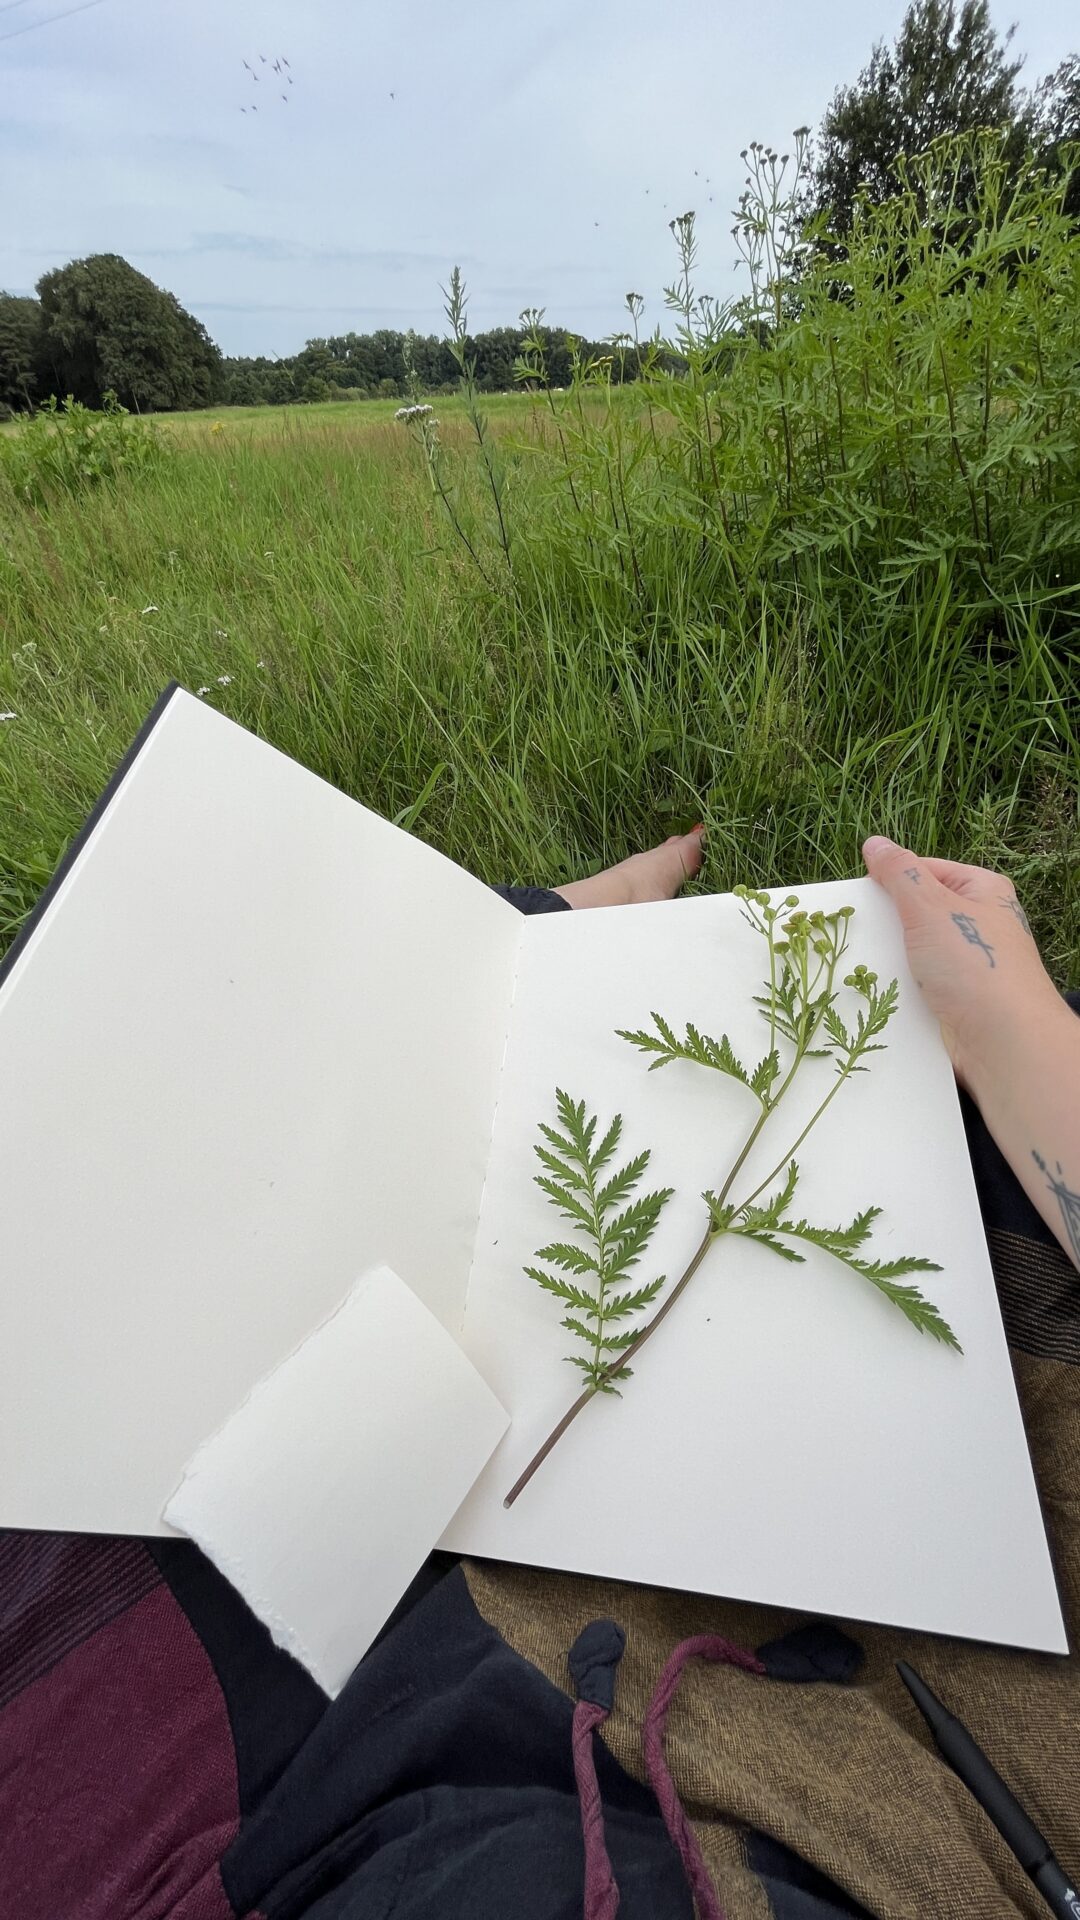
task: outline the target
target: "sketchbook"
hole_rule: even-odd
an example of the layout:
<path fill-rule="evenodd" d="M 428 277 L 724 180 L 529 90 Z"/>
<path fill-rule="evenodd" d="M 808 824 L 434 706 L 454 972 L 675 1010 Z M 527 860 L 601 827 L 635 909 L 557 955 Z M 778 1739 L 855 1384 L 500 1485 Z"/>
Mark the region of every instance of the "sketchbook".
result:
<path fill-rule="evenodd" d="M 244 1408 L 244 1437 L 223 1449 L 273 1488 L 302 1451 L 319 1483 L 312 1525 L 365 1531 L 402 1577 L 433 1547 L 1052 1651 L 1067 1647 L 949 1061 L 909 973 L 892 905 L 868 879 L 796 889 L 806 907 L 855 906 L 853 952 L 902 988 L 886 1051 L 848 1085 L 807 1142 L 798 1201 L 810 1217 L 836 1222 L 879 1204 L 872 1251 L 922 1252 L 941 1265 L 925 1287 L 959 1335 L 962 1357 L 918 1333 L 870 1287 L 813 1246 L 798 1267 L 733 1238 L 715 1248 L 641 1359 L 625 1395 L 593 1400 L 509 1511 L 502 1498 L 579 1388 L 557 1306 L 522 1271 L 556 1228 L 533 1178 L 537 1120 L 553 1120 L 556 1085 L 624 1124 L 624 1148 L 652 1147 L 649 1184 L 675 1187 L 650 1251 L 650 1271 L 680 1272 L 702 1233 L 702 1200 L 746 1133 L 745 1091 L 720 1076 L 674 1065 L 658 1075 L 613 1034 L 661 1008 L 677 1027 L 689 1019 L 755 1058 L 762 948 L 730 895 L 527 918 L 453 863 L 178 688 L 159 704 L 0 971 L 0 1526 L 168 1534 L 203 1448 Z M 264 1386 L 319 1329 L 321 1362 L 306 1358 L 287 1393 Z M 367 1356 L 354 1379 L 332 1330 L 339 1328 Z M 790 1100 L 817 1105 L 810 1069 Z M 383 1360 L 399 1389 L 375 1390 Z M 266 1439 L 248 1430 L 262 1405 Z"/>

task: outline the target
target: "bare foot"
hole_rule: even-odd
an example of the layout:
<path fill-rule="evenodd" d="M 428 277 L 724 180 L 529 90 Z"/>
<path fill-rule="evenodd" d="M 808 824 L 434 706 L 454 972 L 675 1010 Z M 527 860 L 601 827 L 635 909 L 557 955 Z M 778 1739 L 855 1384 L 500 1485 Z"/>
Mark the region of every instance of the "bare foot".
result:
<path fill-rule="evenodd" d="M 674 898 L 686 881 L 697 874 L 702 863 L 703 827 L 697 826 L 688 834 L 671 836 L 659 846 L 631 856 L 615 866 L 589 878 L 572 882 L 554 889 L 574 908 L 635 904 Z"/>

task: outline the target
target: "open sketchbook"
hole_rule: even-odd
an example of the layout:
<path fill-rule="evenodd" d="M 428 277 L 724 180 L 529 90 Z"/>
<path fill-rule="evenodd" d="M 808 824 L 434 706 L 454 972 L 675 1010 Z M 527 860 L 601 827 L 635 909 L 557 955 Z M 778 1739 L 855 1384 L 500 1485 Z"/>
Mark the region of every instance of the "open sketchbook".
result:
<path fill-rule="evenodd" d="M 922 1252 L 942 1265 L 925 1286 L 963 1342 L 963 1357 L 921 1336 L 870 1287 L 813 1247 L 800 1267 L 733 1239 L 715 1249 L 641 1360 L 624 1398 L 594 1399 L 509 1512 L 502 1497 L 578 1389 L 557 1307 L 521 1270 L 554 1231 L 551 1208 L 533 1183 L 536 1120 L 552 1118 L 555 1085 L 624 1120 L 624 1148 L 653 1147 L 649 1183 L 677 1188 L 650 1250 L 650 1270 L 678 1274 L 701 1234 L 701 1198 L 746 1132 L 746 1094 L 723 1077 L 674 1066 L 657 1075 L 613 1034 L 660 1007 L 678 1027 L 688 1018 L 757 1057 L 753 1009 L 764 951 L 729 896 L 525 919 L 471 876 L 183 692 L 164 698 L 0 975 L 0 1210 L 5 1258 L 0 1310 L 0 1525 L 154 1533 L 193 1456 L 235 1413 L 274 1403 L 257 1387 L 322 1327 L 320 1352 L 335 1349 L 334 1316 L 366 1270 L 389 1267 L 471 1364 L 443 1401 L 424 1381 L 451 1375 L 382 1291 L 376 1317 L 359 1297 L 340 1327 L 402 1370 L 400 1392 L 376 1394 L 337 1359 L 334 1389 L 294 1391 L 243 1457 L 273 1485 L 303 1442 L 322 1481 L 313 1510 L 323 1531 L 363 1529 L 408 1576 L 436 1539 L 454 1550 L 1053 1650 L 1066 1642 L 949 1064 L 908 972 L 892 906 L 868 880 L 800 889 L 804 905 L 855 905 L 854 955 L 901 984 L 901 1005 L 871 1073 L 853 1080 L 808 1141 L 798 1201 L 811 1218 L 837 1222 L 876 1202 L 875 1252 Z M 811 1067 L 790 1098 L 816 1105 Z M 417 1500 L 428 1480 L 444 1503 Z"/>

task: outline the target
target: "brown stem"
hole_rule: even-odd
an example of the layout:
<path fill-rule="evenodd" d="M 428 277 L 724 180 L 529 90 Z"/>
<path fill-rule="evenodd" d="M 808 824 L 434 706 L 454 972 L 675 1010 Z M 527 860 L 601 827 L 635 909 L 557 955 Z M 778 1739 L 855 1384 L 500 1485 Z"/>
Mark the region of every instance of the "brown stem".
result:
<path fill-rule="evenodd" d="M 620 1372 L 661 1323 L 697 1270 L 715 1236 L 710 1224 L 690 1263 L 664 1303 L 650 1322 L 635 1337 L 626 1349 L 610 1363 L 595 1383 L 586 1388 L 562 1418 L 533 1457 L 504 1500 L 504 1508 L 511 1507 L 555 1445 L 584 1407 L 610 1378 Z"/>

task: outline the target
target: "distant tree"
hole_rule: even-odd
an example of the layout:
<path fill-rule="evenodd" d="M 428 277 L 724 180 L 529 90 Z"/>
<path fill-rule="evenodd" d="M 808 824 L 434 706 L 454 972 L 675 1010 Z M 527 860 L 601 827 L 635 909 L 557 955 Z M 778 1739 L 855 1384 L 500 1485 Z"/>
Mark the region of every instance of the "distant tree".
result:
<path fill-rule="evenodd" d="M 32 407 L 37 396 L 41 332 L 41 310 L 37 299 L 0 292 L 0 402 L 14 410 L 26 410 Z"/>
<path fill-rule="evenodd" d="M 821 124 L 810 211 L 827 210 L 836 233 L 849 230 L 856 194 L 862 184 L 876 203 L 899 191 L 897 155 L 924 151 L 938 136 L 1007 125 L 1015 129 L 1018 158 L 1027 140 L 1015 83 L 1022 61 L 1008 57 L 1013 28 L 1001 37 L 991 23 L 987 0 L 965 0 L 957 9 L 952 0 L 916 0 L 908 9 L 894 46 L 879 41 L 854 85 L 837 90 Z"/>
<path fill-rule="evenodd" d="M 162 290 L 118 255 L 94 255 L 45 274 L 38 283 L 42 317 L 43 387 L 98 407 L 106 391 L 114 391 L 124 405 L 138 411 L 198 408 L 212 404 L 223 390 L 221 355 L 204 328 L 171 294 Z"/>
<path fill-rule="evenodd" d="M 1027 116 L 1031 142 L 1042 163 L 1054 172 L 1064 168 L 1063 148 L 1080 146 L 1080 55 L 1072 54 L 1029 95 Z M 1074 217 L 1080 217 L 1080 166 L 1074 166 L 1066 191 L 1064 209 Z"/>

